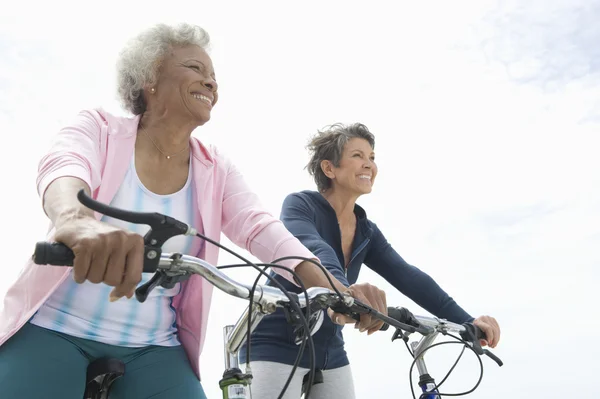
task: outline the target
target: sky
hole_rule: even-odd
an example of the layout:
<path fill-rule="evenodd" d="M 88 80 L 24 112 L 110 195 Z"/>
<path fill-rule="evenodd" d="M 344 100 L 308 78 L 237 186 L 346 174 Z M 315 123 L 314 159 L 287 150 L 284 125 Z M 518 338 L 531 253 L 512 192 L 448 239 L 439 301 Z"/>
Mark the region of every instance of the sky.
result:
<path fill-rule="evenodd" d="M 115 59 L 125 40 L 156 22 L 191 22 L 203 26 L 212 35 L 211 53 L 220 86 L 220 100 L 210 122 L 193 133 L 203 141 L 217 145 L 233 159 L 268 210 L 277 216 L 286 194 L 315 187 L 304 168 L 308 157 L 304 146 L 317 129 L 334 122 L 363 122 L 375 135 L 379 172 L 373 192 L 358 201 L 405 260 L 427 272 L 473 316 L 492 315 L 499 321 L 503 337 L 494 352 L 506 363 L 501 369 L 485 357 L 483 383 L 469 398 L 501 399 L 574 397 L 584 382 L 594 382 L 600 323 L 595 290 L 600 282 L 600 162 L 597 155 L 600 144 L 600 0 L 460 1 L 336 1 L 322 2 L 232 1 L 106 2 L 86 10 L 81 2 L 59 0 L 49 3 L 16 3 L 0 17 L 0 127 L 6 144 L 0 160 L 3 220 L 0 238 L 6 245 L 0 289 L 1 295 L 18 274 L 37 241 L 43 240 L 48 224 L 35 188 L 37 165 L 54 133 L 81 109 L 99 106 L 121 113 L 115 94 Z M 391 332 L 365 336 L 348 327 L 345 336 L 358 398 L 410 397 L 408 377 L 410 358 L 401 342 L 390 343 Z M 222 327 L 236 322 L 246 303 L 215 290 L 205 349 L 201 359 L 204 387 L 210 399 L 220 397 L 218 382 L 223 370 Z M 470 389 L 478 377 L 478 362 L 467 354 L 445 385 L 447 393 Z M 386 291 L 388 304 L 407 307 L 417 314 L 428 314 L 365 267 L 358 281 L 373 283 Z M 433 376 L 439 381 L 454 361 L 458 346 L 432 350 L 426 359 Z M 249 284 L 255 274 L 249 271 L 228 271 L 233 278 Z M 219 265 L 236 261 L 222 252 Z M 237 250 L 224 236 L 221 242 Z"/>

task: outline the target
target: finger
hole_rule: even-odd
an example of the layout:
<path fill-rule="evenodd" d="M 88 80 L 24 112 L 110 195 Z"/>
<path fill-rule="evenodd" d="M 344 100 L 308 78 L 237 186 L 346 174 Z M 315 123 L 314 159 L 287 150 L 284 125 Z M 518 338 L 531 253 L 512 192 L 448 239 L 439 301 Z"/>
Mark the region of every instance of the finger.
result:
<path fill-rule="evenodd" d="M 370 315 L 365 313 L 360 315 L 360 320 L 355 326 L 355 328 L 358 328 L 361 333 L 373 327 L 374 321 L 373 317 Z M 354 297 L 364 304 L 368 306 L 372 307 L 371 302 L 361 291 L 357 291 Z"/>
<path fill-rule="evenodd" d="M 373 320 L 374 320 L 371 315 L 367 314 L 361 314 L 360 319 L 360 321 L 357 326 L 359 330 L 361 333 L 370 329 L 373 327 Z"/>
<path fill-rule="evenodd" d="M 369 335 L 373 332 L 378 331 L 380 330 L 384 323 L 383 321 L 373 316 L 369 316 L 371 319 L 371 323 L 367 327 L 365 330 L 368 331 L 368 335 Z"/>
<path fill-rule="evenodd" d="M 73 278 L 76 283 L 81 284 L 86 280 L 89 270 L 91 266 L 91 255 L 89 251 L 81 247 L 73 248 L 74 255 L 73 270 Z"/>
<path fill-rule="evenodd" d="M 380 296 L 382 303 L 382 308 L 381 313 L 387 315 L 387 298 L 385 292 L 382 290 L 380 290 L 381 296 Z"/>
<path fill-rule="evenodd" d="M 342 325 L 351 324 L 357 323 L 357 322 L 353 317 L 346 315 L 338 313 L 335 313 L 336 316 L 339 322 L 338 324 Z"/>
<path fill-rule="evenodd" d="M 346 324 L 353 323 L 357 321 L 350 317 L 340 313 L 335 312 L 330 308 L 328 308 L 327 311 L 328 315 L 332 321 L 336 324 L 343 326 Z"/>
<path fill-rule="evenodd" d="M 103 278 L 104 283 L 110 286 L 114 287 L 119 286 L 122 282 L 124 278 L 124 270 L 126 262 L 127 248 L 123 245 L 119 245 L 116 250 L 112 252 L 107 260 L 107 266 L 105 274 Z"/>
<path fill-rule="evenodd" d="M 379 294 L 377 298 L 378 308 L 379 313 L 380 313 L 387 316 L 387 303 L 385 291 L 379 290 Z M 374 327 L 375 331 L 378 331 L 383 326 L 384 322 L 380 320 L 377 320 L 377 322 Z"/>
<path fill-rule="evenodd" d="M 127 253 L 125 265 L 124 276 L 122 282 L 117 286 L 115 288 L 111 294 L 111 301 L 113 297 L 117 299 L 134 291 L 139 282 L 141 281 L 143 268 L 143 241 L 142 246 L 136 245 Z"/>
<path fill-rule="evenodd" d="M 93 283 L 97 284 L 103 281 L 106 270 L 108 259 L 110 255 L 110 252 L 106 250 L 106 246 L 95 245 L 90 251 L 91 253 L 91 258 L 89 270 L 87 276 L 87 280 Z"/>
<path fill-rule="evenodd" d="M 487 326 L 486 333 L 488 345 L 493 348 L 497 345 L 499 337 L 498 331 L 498 327 L 497 323 L 494 318 L 486 316 L 482 319 L 485 320 L 485 325 Z"/>
<path fill-rule="evenodd" d="M 371 328 L 367 331 L 367 335 L 370 335 L 378 331 L 380 331 L 382 326 L 383 326 L 384 322 L 379 322 L 372 328 Z"/>
<path fill-rule="evenodd" d="M 489 324 L 485 323 L 481 327 L 484 332 L 486 336 L 486 340 L 489 346 L 492 346 L 494 342 L 494 333 L 493 329 Z"/>
<path fill-rule="evenodd" d="M 495 338 L 494 345 L 493 347 L 497 346 L 500 340 L 500 338 L 501 334 L 499 325 L 496 319 L 492 318 L 494 327 L 494 332 Z"/>
<path fill-rule="evenodd" d="M 387 315 L 387 310 L 385 298 L 385 292 L 374 287 L 373 286 L 374 290 L 370 292 L 369 299 L 370 304 L 371 302 L 371 307 L 381 314 Z M 373 332 L 380 330 L 384 323 L 384 322 L 374 316 L 370 316 L 370 324 L 366 326 L 365 330 L 368 331 L 368 336 Z"/>

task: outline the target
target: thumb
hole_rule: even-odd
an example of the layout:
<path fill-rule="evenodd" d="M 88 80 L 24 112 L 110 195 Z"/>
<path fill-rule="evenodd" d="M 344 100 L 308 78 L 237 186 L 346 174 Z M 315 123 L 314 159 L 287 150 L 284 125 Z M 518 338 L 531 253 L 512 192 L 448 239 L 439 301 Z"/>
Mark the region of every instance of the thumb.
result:
<path fill-rule="evenodd" d="M 330 308 L 328 308 L 327 311 L 327 313 L 330 318 L 334 323 L 339 325 L 343 325 L 343 324 L 340 319 L 340 315 L 336 313 Z"/>
<path fill-rule="evenodd" d="M 356 323 L 356 319 L 355 321 L 352 317 L 339 313 L 337 313 L 331 310 L 331 308 L 328 308 L 327 311 L 328 315 L 332 321 L 336 324 L 343 326 L 347 324 L 354 323 Z"/>
<path fill-rule="evenodd" d="M 123 297 L 124 296 L 129 299 L 133 296 L 134 292 L 135 291 L 132 291 L 126 294 L 121 293 L 119 289 L 116 287 L 111 290 L 109 297 L 110 302 L 114 302 Z"/>

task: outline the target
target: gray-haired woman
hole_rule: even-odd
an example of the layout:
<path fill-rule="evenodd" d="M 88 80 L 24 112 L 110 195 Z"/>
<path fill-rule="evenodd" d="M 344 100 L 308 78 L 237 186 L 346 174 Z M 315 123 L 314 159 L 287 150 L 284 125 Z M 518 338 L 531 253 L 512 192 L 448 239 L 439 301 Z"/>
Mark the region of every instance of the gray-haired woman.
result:
<path fill-rule="evenodd" d="M 500 337 L 500 330 L 495 318 L 484 316 L 474 319 L 466 312 L 427 274 L 404 261 L 388 242 L 375 223 L 367 218 L 365 210 L 355 203 L 359 197 L 371 192 L 378 171 L 374 152 L 375 140 L 373 134 L 362 124 L 345 125 L 337 124 L 318 133 L 308 146 L 312 156 L 307 169 L 314 179 L 319 191 L 304 191 L 290 194 L 284 201 L 281 213 L 282 222 L 306 247 L 314 253 L 333 276 L 354 296 L 366 301 L 383 313 L 387 312 L 384 292 L 367 283 L 355 284 L 363 263 L 384 278 L 397 289 L 434 315 L 458 323 L 472 321 L 486 332 L 489 346 L 495 347 Z M 296 359 L 298 347 L 294 342 L 294 332 L 287 322 L 282 311 L 264 317 L 252 336 L 250 358 L 253 374 L 252 393 L 260 398 L 276 398 L 284 385 Z M 323 373 L 323 382 L 314 386 L 310 397 L 317 399 L 349 399 L 355 396 L 349 360 L 344 348 L 342 325 L 355 322 L 357 328 L 370 334 L 380 329 L 382 323 L 364 315 L 357 324 L 352 318 L 330 312 L 329 316 L 313 337 L 317 366 Z M 304 355 L 284 399 L 299 399 L 303 378 L 309 371 L 308 350 Z M 298 292 L 297 287 L 279 276 L 275 276 L 288 290 Z M 246 355 L 245 349 L 240 359 L 245 361 Z"/>
<path fill-rule="evenodd" d="M 160 24 L 144 31 L 132 40 L 123 51 L 118 64 L 119 94 L 131 117 L 115 116 L 101 109 L 83 110 L 73 122 L 60 130 L 49 150 L 40 162 L 37 182 L 44 209 L 54 226 L 46 239 L 62 242 L 74 251 L 74 268 L 35 265 L 29 260 L 17 280 L 8 290 L 0 316 L 0 397 L 5 398 L 81 398 L 85 387 L 86 369 L 91 360 L 105 356 L 120 358 L 126 365 L 126 374 L 115 382 L 110 398 L 205 399 L 200 381 L 199 358 L 204 344 L 213 285 L 196 275 L 172 288 L 157 287 L 143 304 L 130 299 L 138 283 L 149 279 L 151 274 L 142 272 L 143 236 L 148 226 L 130 224 L 96 215 L 77 201 L 76 194 L 81 188 L 94 198 L 120 208 L 144 212 L 161 212 L 183 221 L 216 241 L 222 233 L 264 262 L 287 256 L 315 257 L 277 219 L 264 210 L 233 164 L 213 147 L 205 146 L 190 133 L 207 122 L 218 99 L 218 87 L 212 62 L 206 50 L 210 38 L 202 28 L 190 25 L 169 26 Z M 199 257 L 217 265 L 218 248 L 198 239 L 179 236 L 167 241 L 163 247 L 166 252 L 178 252 Z M 311 285 L 325 285 L 326 281 L 311 262 L 288 261 L 282 265 L 294 268 L 300 277 Z"/>

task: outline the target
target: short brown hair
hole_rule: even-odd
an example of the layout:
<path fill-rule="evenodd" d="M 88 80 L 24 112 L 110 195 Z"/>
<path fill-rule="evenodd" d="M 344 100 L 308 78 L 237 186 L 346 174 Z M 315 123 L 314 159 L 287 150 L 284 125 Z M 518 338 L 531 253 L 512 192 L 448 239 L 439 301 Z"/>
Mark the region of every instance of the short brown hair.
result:
<path fill-rule="evenodd" d="M 319 192 L 323 192 L 331 187 L 331 180 L 326 176 L 321 168 L 321 161 L 328 160 L 332 162 L 335 167 L 339 166 L 344 147 L 351 138 L 361 138 L 367 140 L 373 149 L 375 148 L 375 141 L 374 136 L 364 124 L 358 123 L 347 125 L 337 123 L 326 127 L 322 130 L 318 131 L 316 135 L 312 137 L 307 147 L 311 155 L 310 161 L 306 166 L 310 175 L 313 177 Z"/>

